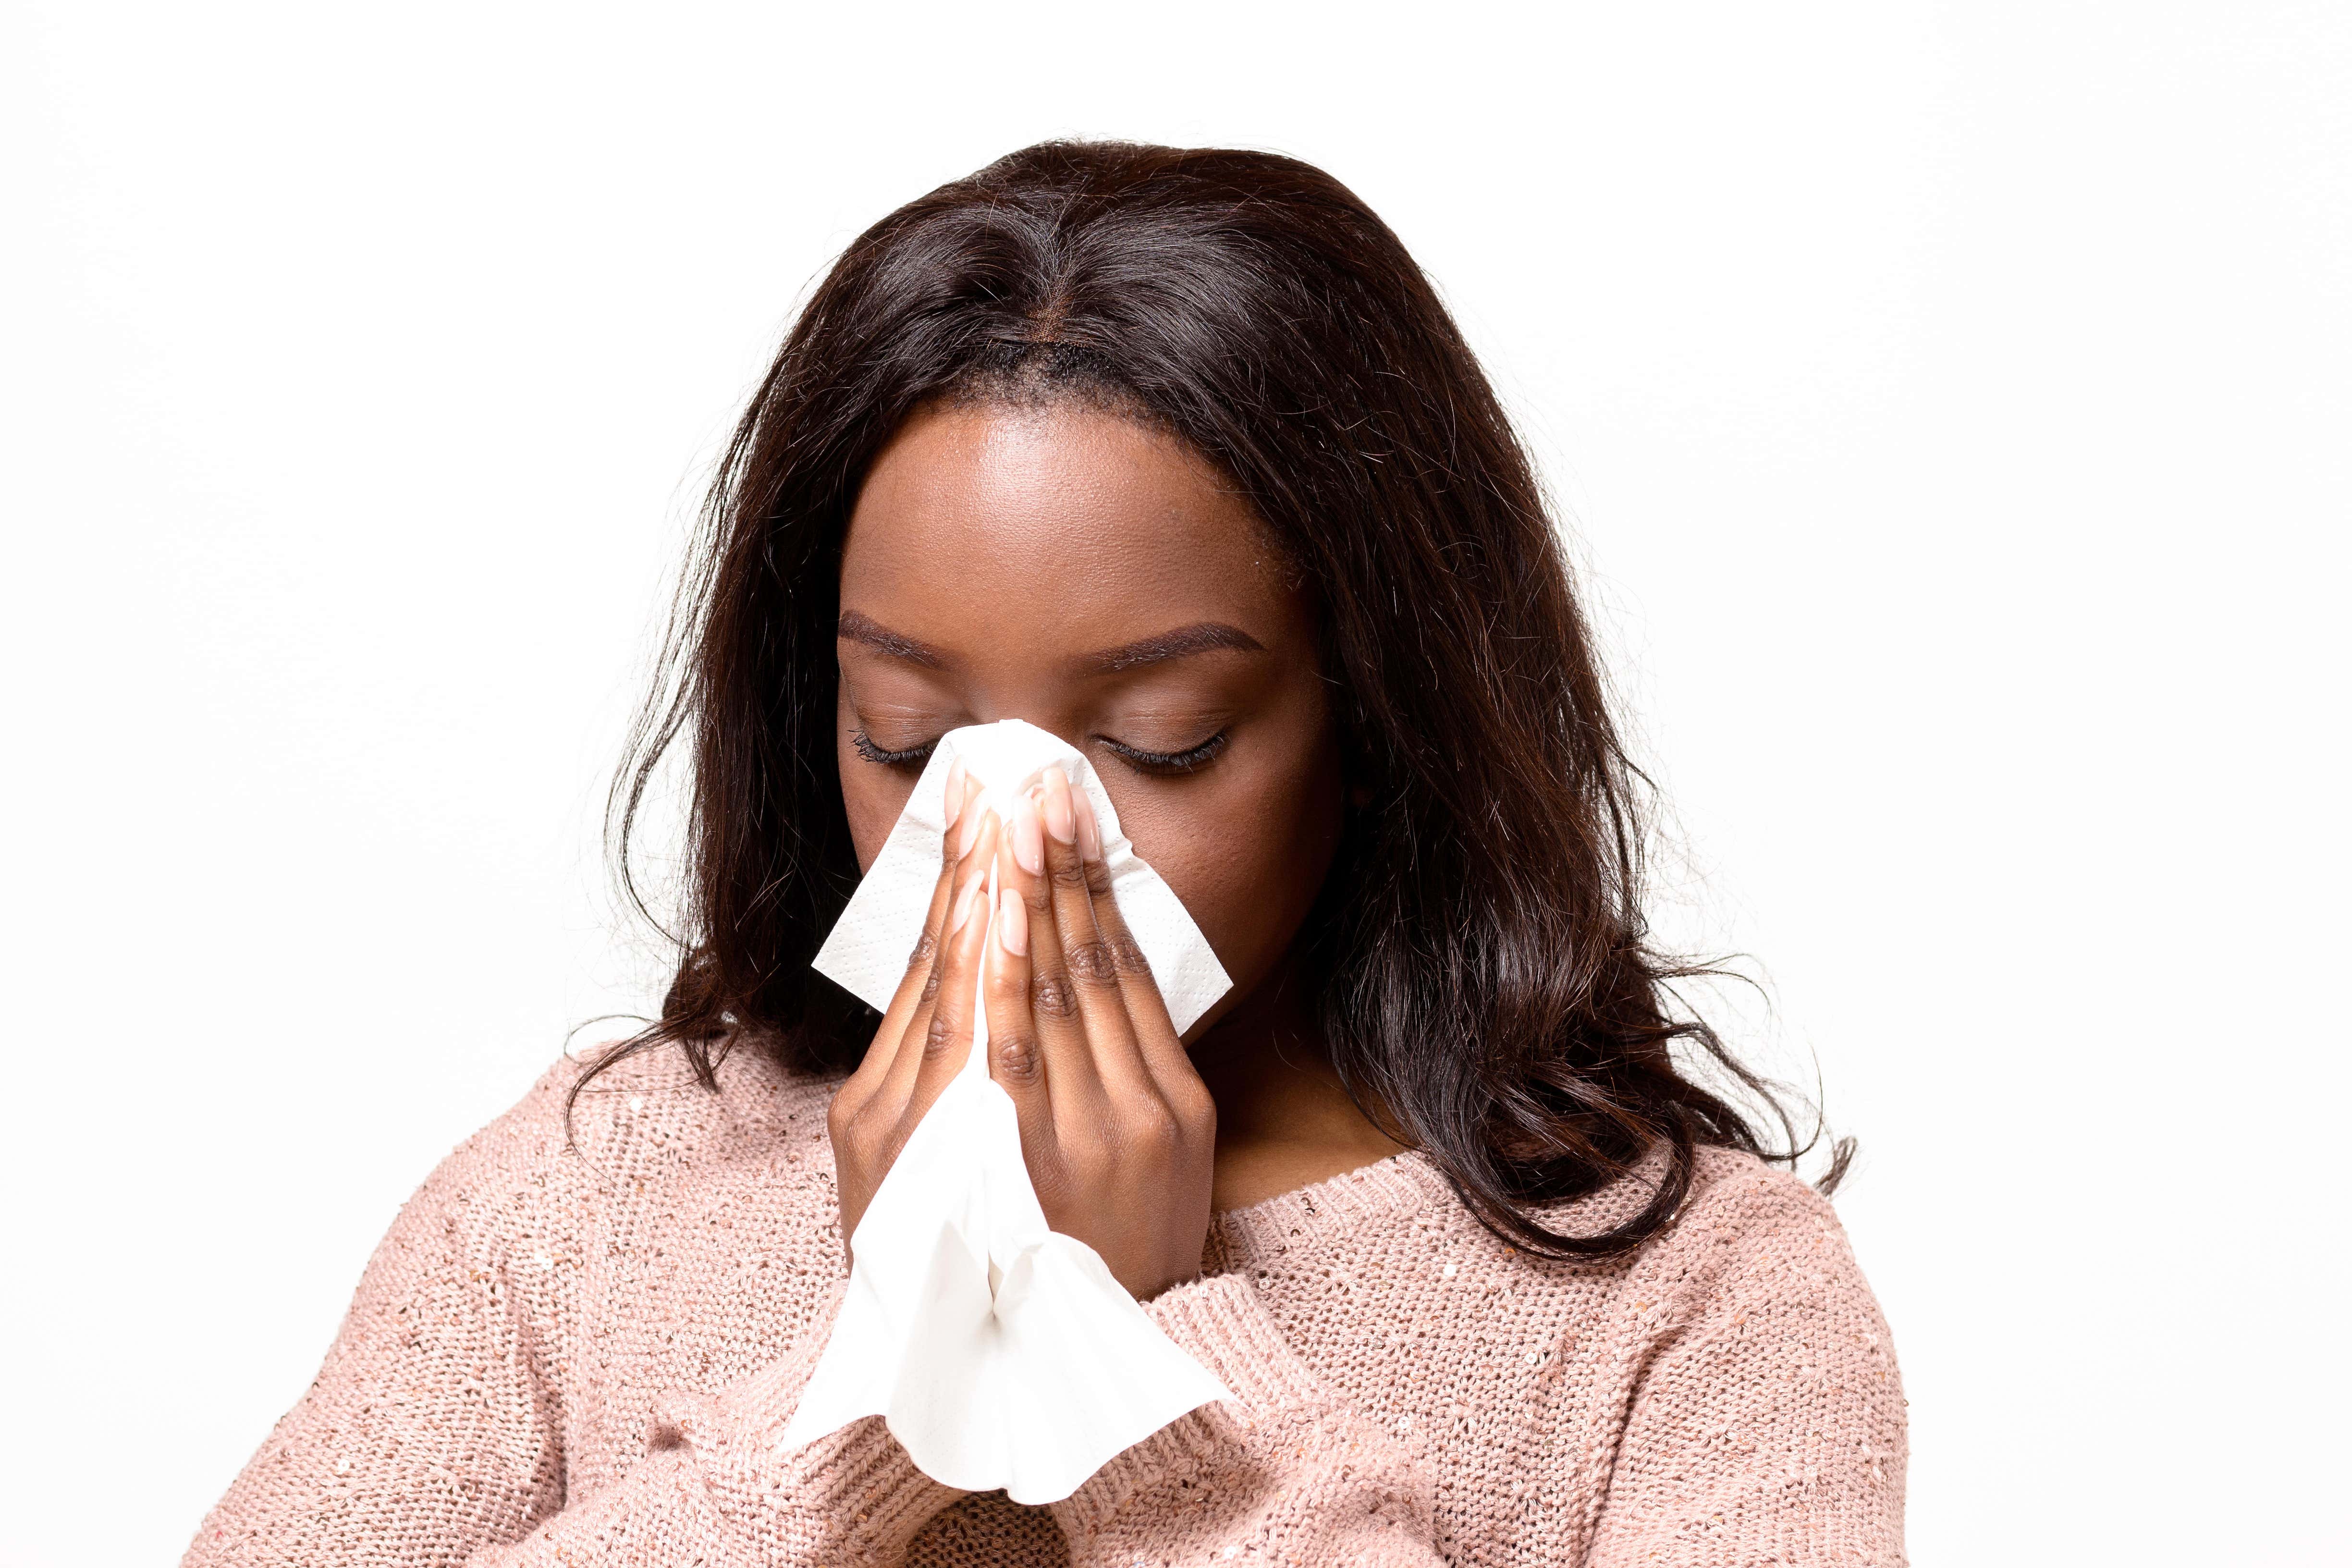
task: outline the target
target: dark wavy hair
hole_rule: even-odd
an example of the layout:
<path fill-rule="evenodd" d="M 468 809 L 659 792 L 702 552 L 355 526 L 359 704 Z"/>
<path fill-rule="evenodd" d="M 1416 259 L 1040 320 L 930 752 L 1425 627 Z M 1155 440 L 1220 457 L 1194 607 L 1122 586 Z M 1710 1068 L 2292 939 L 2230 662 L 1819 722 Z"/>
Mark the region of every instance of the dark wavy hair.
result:
<path fill-rule="evenodd" d="M 1027 148 L 899 208 L 856 238 L 813 293 L 733 434 L 709 494 L 660 670 L 613 797 L 613 837 L 627 896 L 652 917 L 631 860 L 637 822 L 667 757 L 688 764 L 687 843 L 675 939 L 683 955 L 659 1017 L 595 1063 L 676 1044 L 707 1086 L 723 1052 L 746 1044 L 818 1074 L 848 1071 L 870 1037 L 875 1016 L 810 967 L 859 877 L 835 768 L 838 556 L 866 468 L 909 413 L 943 398 L 1066 396 L 1104 401 L 1176 435 L 1220 468 L 1286 551 L 1316 600 L 1354 808 L 1304 942 L 1331 1055 L 1358 1103 L 1385 1108 L 1390 1133 L 1424 1152 L 1490 1231 L 1548 1257 L 1607 1256 L 1637 1245 L 1670 1220 L 1690 1188 L 1697 1147 L 1718 1144 L 1790 1162 L 1801 1152 L 1784 1104 L 1673 993 L 1675 982 L 1707 973 L 1654 952 L 1643 914 L 1643 781 L 1626 755 L 1560 542 L 1529 461 L 1455 323 L 1397 238 L 1350 191 L 1312 165 L 1265 153 L 1063 141 Z M 1600 1234 L 1561 1234 L 1528 1209 L 1587 1193 L 1662 1154 L 1653 1195 L 1637 1215 Z M 1738 1084 L 1746 1112 L 1684 1070 L 1688 1061 Z"/>

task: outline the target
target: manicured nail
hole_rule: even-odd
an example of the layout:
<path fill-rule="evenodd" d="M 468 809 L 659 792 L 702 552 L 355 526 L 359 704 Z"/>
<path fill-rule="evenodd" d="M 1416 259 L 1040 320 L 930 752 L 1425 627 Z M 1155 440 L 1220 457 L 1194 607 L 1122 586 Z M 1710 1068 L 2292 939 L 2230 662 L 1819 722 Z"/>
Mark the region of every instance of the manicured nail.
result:
<path fill-rule="evenodd" d="M 964 784 L 967 769 L 959 756 L 952 763 L 945 783 L 945 821 L 947 826 L 953 826 L 961 816 L 964 805 Z"/>
<path fill-rule="evenodd" d="M 962 890 L 950 929 L 955 933 L 960 934 L 976 909 L 982 903 L 986 887 L 986 879 L 974 876 Z"/>
<path fill-rule="evenodd" d="M 1041 820 L 1037 804 L 1031 795 L 1024 794 L 1014 803 L 1011 826 L 1012 850 L 1016 862 L 1032 876 L 1043 873 L 1043 843 Z"/>
<path fill-rule="evenodd" d="M 958 835 L 956 854 L 959 860 L 968 853 L 980 835 L 985 821 L 993 817 L 994 813 L 967 810 L 963 815 Z"/>
<path fill-rule="evenodd" d="M 1043 826 L 1059 843 L 1066 845 L 1075 842 L 1076 837 L 1076 816 L 1072 802 L 1072 791 L 1066 777 L 1059 767 L 1048 767 L 1044 775 Z"/>
<path fill-rule="evenodd" d="M 1016 956 L 1025 955 L 1029 948 L 1028 919 L 1025 904 L 1015 889 L 1005 888 L 999 894 L 998 932 L 1002 945 L 1008 953 Z"/>
<path fill-rule="evenodd" d="M 1077 813 L 1077 836 L 1083 858 L 1088 861 L 1098 861 L 1102 856 L 1102 843 L 1090 795 L 1077 791 L 1076 802 Z"/>

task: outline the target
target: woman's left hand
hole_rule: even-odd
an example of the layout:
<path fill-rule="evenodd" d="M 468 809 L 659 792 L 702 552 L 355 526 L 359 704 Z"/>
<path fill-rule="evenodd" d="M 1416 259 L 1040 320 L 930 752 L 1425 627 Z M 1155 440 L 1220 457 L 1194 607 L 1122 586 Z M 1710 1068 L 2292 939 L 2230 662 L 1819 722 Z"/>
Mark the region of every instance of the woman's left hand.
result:
<path fill-rule="evenodd" d="M 1097 826 L 1087 798 L 1055 768 L 1040 786 L 1016 802 L 999 838 L 997 919 L 983 966 L 990 1075 L 1014 1101 L 1028 1172 L 1051 1227 L 1088 1244 L 1130 1292 L 1141 1300 L 1199 1275 L 1209 1217 L 1216 1126 L 1215 1105 L 1178 1037 L 1161 994 L 1112 897 Z"/>

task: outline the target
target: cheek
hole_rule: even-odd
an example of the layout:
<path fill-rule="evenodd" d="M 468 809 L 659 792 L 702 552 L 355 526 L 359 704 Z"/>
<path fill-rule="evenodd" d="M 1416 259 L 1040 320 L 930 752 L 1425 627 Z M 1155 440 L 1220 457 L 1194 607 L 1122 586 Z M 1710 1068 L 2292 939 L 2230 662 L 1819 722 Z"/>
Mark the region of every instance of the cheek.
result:
<path fill-rule="evenodd" d="M 1245 994 L 1274 968 L 1289 948 L 1328 868 L 1328 853 L 1318 854 L 1314 844 L 1269 816 L 1256 816 L 1223 825 L 1212 854 L 1195 862 L 1187 879 L 1200 882 L 1202 895 L 1197 902 L 1183 887 L 1177 888 L 1234 981 L 1236 991 Z"/>
<path fill-rule="evenodd" d="M 1140 856 L 1166 879 L 1209 940 L 1234 982 L 1236 994 L 1245 994 L 1273 969 L 1290 947 L 1328 870 L 1336 844 L 1340 800 L 1336 763 L 1318 755 L 1298 758 L 1273 778 L 1234 776 L 1180 791 L 1145 793 L 1136 786 L 1114 794 L 1122 824 Z M 1136 798 L 1132 810 L 1119 794 Z"/>

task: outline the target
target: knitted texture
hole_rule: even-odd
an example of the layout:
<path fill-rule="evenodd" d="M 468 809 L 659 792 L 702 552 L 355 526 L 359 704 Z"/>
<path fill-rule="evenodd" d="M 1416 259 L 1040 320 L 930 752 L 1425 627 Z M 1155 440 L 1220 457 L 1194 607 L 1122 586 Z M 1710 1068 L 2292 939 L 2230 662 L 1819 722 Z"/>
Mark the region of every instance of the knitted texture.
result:
<path fill-rule="evenodd" d="M 668 1060 L 633 1059 L 588 1084 L 566 1139 L 562 1102 L 579 1068 L 561 1064 L 513 1110 L 455 1152 L 406 1205 L 373 1257 L 320 1375 L 203 1523 L 185 1566 L 418 1564 L 977 1565 L 1292 1563 L 1539 1564 L 1900 1564 L 1906 1416 L 1889 1334 L 1829 1205 L 1803 1184 L 1743 1155 L 1711 1150 L 1675 1223 L 1628 1259 L 1575 1264 L 1528 1258 L 1480 1228 L 1424 1157 L 1405 1153 L 1212 1220 L 1202 1276 L 1146 1304 L 1158 1324 L 1234 1391 L 1118 1456 L 1066 1501 L 1044 1510 L 941 1487 L 918 1472 L 877 1417 L 792 1452 L 775 1444 L 824 1343 L 846 1277 L 824 1112 L 835 1087 L 739 1051 L 710 1094 Z M 1554 1225 L 1597 1229 L 1640 1205 L 1632 1182 L 1544 1213 Z"/>

